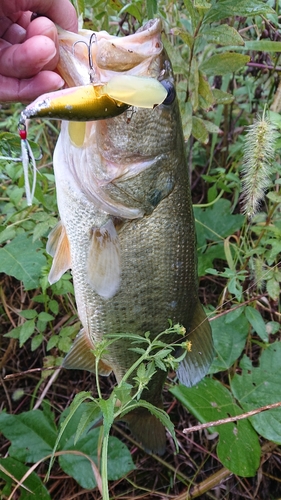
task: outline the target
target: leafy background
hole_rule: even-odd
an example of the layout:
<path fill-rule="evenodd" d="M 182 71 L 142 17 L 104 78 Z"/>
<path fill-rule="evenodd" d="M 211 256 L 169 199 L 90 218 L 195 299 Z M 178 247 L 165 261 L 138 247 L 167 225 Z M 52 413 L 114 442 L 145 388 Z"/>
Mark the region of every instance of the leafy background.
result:
<path fill-rule="evenodd" d="M 269 188 L 257 215 L 249 222 L 241 212 L 241 171 L 247 127 L 266 109 L 278 132 L 281 126 L 280 111 L 280 7 L 278 1 L 236 0 L 132 1 L 114 0 L 102 1 L 77 0 L 74 4 L 88 27 L 125 35 L 134 31 L 146 20 L 157 15 L 162 18 L 165 33 L 163 39 L 175 71 L 190 172 L 198 241 L 198 263 L 200 295 L 211 320 L 216 354 L 208 377 L 191 390 L 175 384 L 174 374 L 170 372 L 164 394 L 165 408 L 174 423 L 179 446 L 178 455 L 171 440 L 164 458 L 148 456 L 126 435 L 122 426 L 113 430 L 109 445 L 108 470 L 111 496 L 115 498 L 165 498 L 276 499 L 281 497 L 280 464 L 281 408 L 262 412 L 248 419 L 187 434 L 181 431 L 192 425 L 232 416 L 281 401 L 280 302 L 281 203 L 280 186 L 280 133 L 275 142 L 275 151 Z M 83 403 L 64 433 L 58 449 L 59 455 L 47 484 L 42 483 L 48 467 L 43 459 L 52 453 L 60 424 L 66 417 L 67 408 L 75 395 L 84 390 L 95 393 L 95 380 L 85 372 L 61 372 L 58 378 L 48 367 L 59 366 L 79 328 L 70 273 L 65 274 L 57 284 L 49 286 L 47 278 L 52 261 L 45 251 L 47 235 L 58 219 L 52 165 L 52 153 L 59 131 L 59 123 L 34 121 L 29 125 L 35 157 L 42 153 L 33 207 L 26 207 L 21 163 L 5 157 L 19 158 L 20 148 L 16 133 L 21 104 L 3 105 L 0 110 L 0 220 L 1 368 L 2 374 L 0 428 L 2 433 L 0 466 L 1 498 L 9 498 L 16 480 L 21 479 L 34 463 L 43 460 L 30 475 L 25 483 L 12 498 L 28 499 L 36 496 L 43 499 L 99 498 L 98 475 L 92 472 L 91 460 L 100 468 L 100 430 L 86 428 L 74 444 L 74 434 L 87 403 Z M 101 387 L 105 396 L 111 392 L 115 379 L 101 379 Z M 43 366 L 44 370 L 32 371 Z"/>

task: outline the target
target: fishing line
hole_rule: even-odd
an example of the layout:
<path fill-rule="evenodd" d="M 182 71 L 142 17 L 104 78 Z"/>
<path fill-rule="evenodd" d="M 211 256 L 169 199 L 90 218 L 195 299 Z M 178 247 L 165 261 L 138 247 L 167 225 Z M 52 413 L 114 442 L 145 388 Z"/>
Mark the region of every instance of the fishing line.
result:
<path fill-rule="evenodd" d="M 37 174 L 36 163 L 34 155 L 27 139 L 27 130 L 26 123 L 21 119 L 19 123 L 19 127 L 18 128 L 19 134 L 21 141 L 21 157 L 23 168 L 25 188 L 27 204 L 29 206 L 31 206 L 35 191 L 36 183 L 36 176 Z M 33 176 L 32 187 L 30 187 L 29 179 L 28 175 L 29 171 L 29 165 L 31 165 L 32 171 Z"/>

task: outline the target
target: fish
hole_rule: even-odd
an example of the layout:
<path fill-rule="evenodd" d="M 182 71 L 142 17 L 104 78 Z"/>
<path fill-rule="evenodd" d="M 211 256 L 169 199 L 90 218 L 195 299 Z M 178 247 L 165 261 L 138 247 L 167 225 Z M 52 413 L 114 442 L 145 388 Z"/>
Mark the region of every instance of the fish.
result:
<path fill-rule="evenodd" d="M 129 334 L 143 336 L 150 331 L 151 340 L 167 329 L 169 323 L 183 325 L 190 348 L 179 364 L 177 374 L 179 381 L 186 386 L 197 384 L 208 372 L 214 353 L 211 328 L 198 296 L 196 237 L 186 152 L 172 66 L 161 40 L 162 25 L 160 19 L 152 19 L 133 34 L 123 37 L 113 36 L 104 31 L 98 32 L 83 30 L 77 34 L 59 31 L 60 61 L 57 69 L 70 88 L 90 85 L 109 86 L 109 94 L 122 103 L 126 101 L 127 89 L 122 93 L 122 78 L 140 78 L 141 86 L 136 100 L 115 116 L 63 122 L 53 158 L 60 221 L 48 237 L 47 250 L 53 258 L 49 279 L 51 284 L 59 280 L 63 273 L 71 269 L 78 314 L 82 327 L 63 363 L 64 368 L 86 370 L 95 373 L 95 346 L 110 334 L 122 334 L 122 337 L 110 343 L 98 366 L 98 375 L 108 376 L 113 371 L 118 383 L 140 355 L 131 349 L 136 347 Z M 132 433 L 148 452 L 163 454 L 166 446 L 166 435 L 163 423 L 145 408 L 138 408 L 125 415 L 124 419 Z M 162 391 L 168 374 L 158 367 L 140 397 L 159 408 L 163 408 Z M 152 107 L 141 107 L 140 96 L 150 92 L 146 87 L 146 79 L 158 81 L 166 90 L 164 101 Z M 177 333 L 171 333 L 166 341 L 170 344 L 184 340 Z M 134 385 L 134 373 L 126 382 Z"/>

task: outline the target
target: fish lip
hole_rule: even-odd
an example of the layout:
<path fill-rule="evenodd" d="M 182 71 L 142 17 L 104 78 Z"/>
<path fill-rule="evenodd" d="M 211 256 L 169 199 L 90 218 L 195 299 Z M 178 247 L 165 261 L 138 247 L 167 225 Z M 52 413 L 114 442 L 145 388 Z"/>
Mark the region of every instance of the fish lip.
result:
<path fill-rule="evenodd" d="M 140 33 L 144 31 L 147 31 L 151 33 L 149 34 L 152 34 L 163 31 L 162 30 L 162 22 L 160 18 L 156 18 L 148 21 L 136 31 L 136 33 Z"/>

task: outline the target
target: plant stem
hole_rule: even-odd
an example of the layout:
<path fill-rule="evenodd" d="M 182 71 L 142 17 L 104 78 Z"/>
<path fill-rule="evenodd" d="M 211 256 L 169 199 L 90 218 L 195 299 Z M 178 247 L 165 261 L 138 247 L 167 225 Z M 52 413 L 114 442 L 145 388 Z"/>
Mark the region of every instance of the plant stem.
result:
<path fill-rule="evenodd" d="M 106 433 L 103 437 L 102 452 L 101 474 L 102 482 L 102 496 L 103 500 L 109 500 L 108 480 L 107 467 L 108 448 L 109 434 L 110 433 Z"/>

